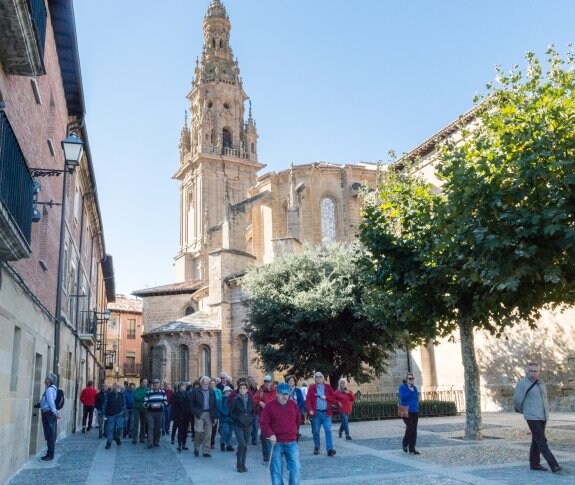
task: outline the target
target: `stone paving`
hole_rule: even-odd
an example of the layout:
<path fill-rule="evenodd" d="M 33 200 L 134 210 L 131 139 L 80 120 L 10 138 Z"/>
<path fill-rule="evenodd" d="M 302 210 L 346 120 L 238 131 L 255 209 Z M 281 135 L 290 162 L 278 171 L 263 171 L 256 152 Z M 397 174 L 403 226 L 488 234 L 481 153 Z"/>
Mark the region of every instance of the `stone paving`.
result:
<path fill-rule="evenodd" d="M 526 424 L 519 414 L 483 414 L 483 434 L 486 438 L 479 442 L 463 441 L 464 417 L 420 418 L 418 430 L 418 456 L 406 455 L 400 448 L 405 425 L 399 420 L 351 423 L 352 442 L 337 438 L 337 424 L 333 425 L 336 456 L 328 458 L 323 449 L 320 456 L 314 456 L 310 426 L 303 426 L 300 444 L 301 480 L 302 485 L 352 484 L 357 485 L 380 484 L 410 485 L 417 484 L 484 484 L 575 483 L 575 413 L 554 413 L 549 421 L 547 435 L 551 448 L 564 470 L 558 474 L 530 471 L 528 464 L 530 437 Z M 104 439 L 98 440 L 96 431 L 84 434 L 78 433 L 57 441 L 55 461 L 45 463 L 34 457 L 9 481 L 10 485 L 27 484 L 120 484 L 124 485 L 157 483 L 214 484 L 254 485 L 271 483 L 268 470 L 261 459 L 261 446 L 249 446 L 247 462 L 248 473 L 238 474 L 235 470 L 235 453 L 213 450 L 213 458 L 193 457 L 192 449 L 178 453 L 167 437 L 162 437 L 161 447 L 148 450 L 143 444 L 132 445 L 128 439 L 106 451 Z"/>

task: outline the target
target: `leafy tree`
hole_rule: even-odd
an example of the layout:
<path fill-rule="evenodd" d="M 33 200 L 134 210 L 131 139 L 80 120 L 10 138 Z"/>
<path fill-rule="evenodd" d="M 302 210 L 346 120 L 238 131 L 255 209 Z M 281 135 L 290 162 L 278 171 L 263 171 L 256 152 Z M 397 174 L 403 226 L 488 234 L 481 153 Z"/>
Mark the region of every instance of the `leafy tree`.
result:
<path fill-rule="evenodd" d="M 380 189 L 379 198 L 366 209 L 360 237 L 373 257 L 365 263 L 373 286 L 369 295 L 371 314 L 387 319 L 388 326 L 407 329 L 414 340 L 449 334 L 459 328 L 466 386 L 466 439 L 480 438 L 481 416 L 479 394 L 479 375 L 474 346 L 474 329 L 483 329 L 500 336 L 508 326 L 521 322 L 534 326 L 544 305 L 574 304 L 573 273 L 575 250 L 575 64 L 571 53 L 565 63 L 551 48 L 546 76 L 534 55 L 528 54 L 527 79 L 515 68 L 508 76 L 499 71 L 498 88 L 490 85 L 471 128 L 461 127 L 462 140 L 448 141 L 439 146 L 436 162 L 436 173 L 443 182 L 440 196 L 421 180 L 392 176 Z"/>
<path fill-rule="evenodd" d="M 252 269 L 242 278 L 242 287 L 248 298 L 247 302 L 249 322 L 246 330 L 266 369 L 286 371 L 300 377 L 309 375 L 318 369 L 329 377 L 333 386 L 342 375 L 354 379 L 359 383 L 368 381 L 382 374 L 386 369 L 386 361 L 396 347 L 396 342 L 390 333 L 372 323 L 363 312 L 362 298 L 364 285 L 356 264 L 360 256 L 357 248 L 332 245 L 325 249 L 307 247 L 299 253 L 285 255 L 269 264 Z"/>

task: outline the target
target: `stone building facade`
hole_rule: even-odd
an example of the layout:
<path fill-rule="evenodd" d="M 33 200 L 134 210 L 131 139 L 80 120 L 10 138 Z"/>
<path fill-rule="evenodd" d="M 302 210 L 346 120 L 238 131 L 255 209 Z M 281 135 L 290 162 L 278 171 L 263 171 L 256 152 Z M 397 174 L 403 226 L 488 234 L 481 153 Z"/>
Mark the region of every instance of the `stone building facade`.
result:
<path fill-rule="evenodd" d="M 104 374 L 103 351 L 97 342 L 103 338 L 104 329 L 99 318 L 109 299 L 114 298 L 114 280 L 112 260 L 106 253 L 93 164 L 84 123 L 84 104 L 71 0 L 24 1 L 0 0 L 0 325 L 3 337 L 0 341 L 0 386 L 3 391 L 0 397 L 0 484 L 4 482 L 32 456 L 46 447 L 39 412 L 33 405 L 39 402 L 45 387 L 44 378 L 52 372 L 59 376 L 58 386 L 65 391 L 66 402 L 58 422 L 58 436 L 64 436 L 74 431 L 81 423 L 82 414 L 79 393 L 88 380 L 98 381 Z M 65 163 L 61 142 L 74 130 L 85 145 L 78 167 L 64 176 Z"/>
<path fill-rule="evenodd" d="M 244 103 L 248 99 L 229 43 L 231 25 L 224 7 L 219 0 L 212 0 L 204 20 L 204 45 L 201 58 L 197 61 L 190 94 L 191 130 L 186 121 L 180 135 L 180 165 L 174 177 L 180 182 L 180 234 L 179 251 L 175 258 L 176 283 L 133 292 L 143 299 L 144 332 L 143 336 L 144 372 L 172 383 L 225 371 L 235 378 L 251 374 L 261 377 L 261 371 L 251 362 L 256 357 L 243 330 L 246 318 L 239 276 L 252 266 L 269 263 L 284 251 L 296 251 L 303 244 L 321 245 L 333 241 L 349 242 L 356 238 L 361 215 L 361 198 L 357 196 L 362 183 L 374 188 L 381 175 L 376 165 L 367 163 L 344 166 L 321 162 L 289 167 L 282 171 L 256 175 L 264 166 L 258 159 L 257 147 L 258 133 L 250 105 L 245 121 Z M 574 384 L 575 341 L 573 311 L 562 314 L 548 314 L 540 330 L 527 332 L 518 326 L 509 333 L 510 341 L 496 340 L 482 333 L 476 336 L 478 357 L 482 371 L 483 410 L 511 409 L 509 398 L 514 383 L 522 376 L 524 363 L 530 359 L 543 361 L 543 373 L 550 385 L 554 409 L 575 409 Z M 409 368 L 415 375 L 422 391 L 462 397 L 464 383 L 459 346 L 446 340 L 438 346 L 429 344 L 407 352 L 398 349 L 386 375 L 360 388 L 363 393 L 394 393 Z M 402 159 L 418 159 L 417 170 L 437 186 L 433 163 L 437 138 L 459 136 L 461 118 L 425 141 Z M 475 122 L 474 109 L 461 117 L 469 125 Z"/>
<path fill-rule="evenodd" d="M 512 396 L 515 384 L 525 375 L 526 362 L 539 362 L 541 366 L 541 380 L 546 381 L 551 409 L 557 411 L 575 411 L 575 308 L 570 307 L 555 311 L 542 310 L 542 316 L 534 329 L 520 324 L 506 330 L 505 335 L 499 339 L 484 331 L 476 331 L 475 336 L 476 353 L 480 374 L 482 411 L 513 410 Z M 446 337 L 437 347 L 431 344 L 414 352 L 416 367 L 420 369 L 424 388 L 438 390 L 463 389 L 464 383 L 462 359 L 458 335 L 454 335 L 454 341 Z M 394 169 L 412 174 L 418 174 L 440 189 L 441 183 L 435 175 L 436 148 L 439 140 L 449 139 L 456 142 L 460 139 L 462 126 L 471 131 L 477 122 L 475 114 L 480 107 L 476 106 L 412 150 L 395 163 Z"/>
<path fill-rule="evenodd" d="M 252 373 L 257 376 L 262 372 L 252 364 L 255 356 L 244 332 L 246 315 L 238 277 L 252 266 L 268 263 L 284 251 L 295 251 L 304 243 L 316 245 L 336 241 L 349 242 L 355 239 L 360 220 L 359 188 L 362 184 L 375 185 L 378 174 L 376 164 L 338 165 L 321 162 L 290 167 L 284 171 L 257 176 L 257 172 L 265 166 L 258 161 L 257 129 L 250 104 L 246 115 L 244 106 L 247 99 L 238 63 L 230 46 L 231 25 L 224 6 L 217 0 L 212 0 L 204 19 L 204 45 L 201 58 L 196 63 L 195 74 L 189 94 L 191 130 L 186 122 L 180 134 L 180 165 L 174 177 L 180 182 L 180 238 L 179 251 L 175 258 L 177 283 L 133 292 L 143 299 L 144 333 L 144 363 L 149 377 L 158 377 L 171 383 L 226 371 L 236 378 Z"/>

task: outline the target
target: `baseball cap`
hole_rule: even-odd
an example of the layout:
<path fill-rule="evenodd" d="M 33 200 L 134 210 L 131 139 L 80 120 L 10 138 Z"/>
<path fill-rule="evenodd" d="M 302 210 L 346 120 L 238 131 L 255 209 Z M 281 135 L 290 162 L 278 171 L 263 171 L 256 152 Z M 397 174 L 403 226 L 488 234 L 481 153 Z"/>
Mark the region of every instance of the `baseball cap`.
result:
<path fill-rule="evenodd" d="M 279 394 L 289 394 L 289 386 L 287 383 L 283 382 L 283 383 L 278 384 L 276 391 Z"/>
<path fill-rule="evenodd" d="M 152 382 L 152 384 L 159 384 L 160 382 L 160 380 L 158 379 L 153 379 Z"/>
<path fill-rule="evenodd" d="M 225 386 L 223 390 L 223 394 L 224 393 L 229 391 L 230 393 L 232 390 L 232 388 L 228 386 Z"/>
<path fill-rule="evenodd" d="M 271 382 L 273 380 L 271 376 L 272 375 L 266 375 L 264 378 L 264 382 Z"/>

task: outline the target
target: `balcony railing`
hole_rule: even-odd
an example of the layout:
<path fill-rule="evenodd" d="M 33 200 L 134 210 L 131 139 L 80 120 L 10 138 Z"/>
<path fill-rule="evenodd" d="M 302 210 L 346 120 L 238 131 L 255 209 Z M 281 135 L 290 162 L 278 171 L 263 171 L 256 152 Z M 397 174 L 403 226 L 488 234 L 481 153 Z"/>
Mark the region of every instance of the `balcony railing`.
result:
<path fill-rule="evenodd" d="M 141 372 L 141 364 L 135 364 L 125 363 L 124 366 L 124 375 L 127 376 L 139 376 Z"/>
<path fill-rule="evenodd" d="M 9 260 L 17 260 L 29 256 L 30 249 L 33 201 L 33 181 L 20 146 L 7 117 L 4 111 L 0 110 L 0 259 Z"/>

